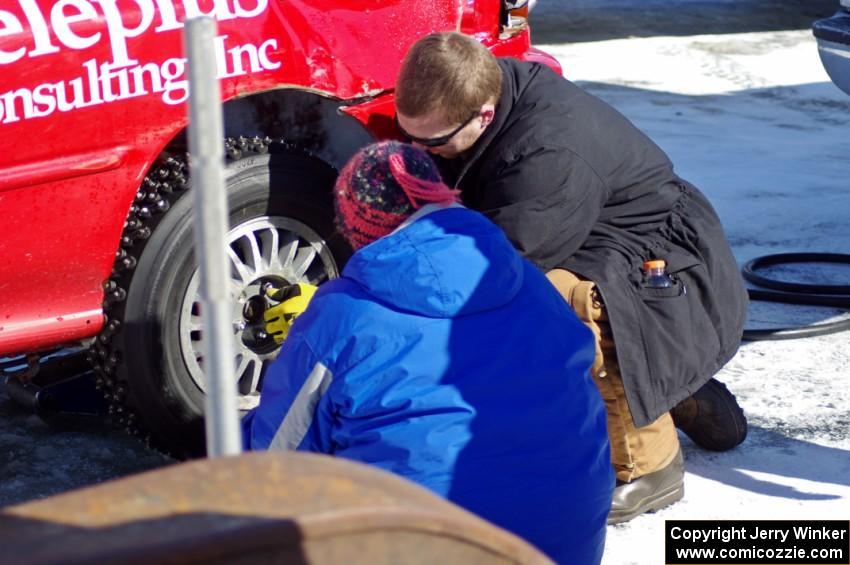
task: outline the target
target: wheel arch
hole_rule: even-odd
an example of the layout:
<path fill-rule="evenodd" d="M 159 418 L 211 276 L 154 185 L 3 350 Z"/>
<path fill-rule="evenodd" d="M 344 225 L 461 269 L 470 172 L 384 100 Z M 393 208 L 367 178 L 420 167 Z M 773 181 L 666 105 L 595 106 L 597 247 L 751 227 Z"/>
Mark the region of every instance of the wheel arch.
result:
<path fill-rule="evenodd" d="M 316 159 L 338 172 L 357 150 L 374 141 L 377 137 L 357 118 L 342 110 L 358 107 L 324 93 L 294 88 L 279 88 L 228 100 L 222 105 L 225 138 L 228 142 L 226 151 L 230 152 L 240 148 L 251 149 L 259 144 L 268 145 L 271 140 L 293 152 L 305 154 Z M 180 157 L 188 153 L 188 128 L 184 121 L 176 131 L 156 145 L 156 150 L 150 157 L 135 165 L 140 172 L 133 175 L 133 189 L 128 189 L 124 218 L 131 219 L 147 195 L 145 186 L 150 174 L 174 157 Z M 127 222 L 110 248 L 120 259 L 123 237 L 127 234 Z M 109 302 L 109 289 L 105 288 L 104 301 Z M 97 334 L 90 330 L 85 337 Z M 363 114 L 364 121 L 370 111 L 356 115 Z"/>
<path fill-rule="evenodd" d="M 377 137 L 363 123 L 342 110 L 353 107 L 350 102 L 337 99 L 324 93 L 294 88 L 280 88 L 231 99 L 222 104 L 224 133 L 225 138 L 254 137 L 265 138 L 284 143 L 296 150 L 307 153 L 337 170 L 341 169 L 350 157 L 360 148 L 374 141 Z M 176 153 L 185 153 L 188 148 L 188 129 L 184 123 L 148 162 L 146 173 L 160 160 Z"/>

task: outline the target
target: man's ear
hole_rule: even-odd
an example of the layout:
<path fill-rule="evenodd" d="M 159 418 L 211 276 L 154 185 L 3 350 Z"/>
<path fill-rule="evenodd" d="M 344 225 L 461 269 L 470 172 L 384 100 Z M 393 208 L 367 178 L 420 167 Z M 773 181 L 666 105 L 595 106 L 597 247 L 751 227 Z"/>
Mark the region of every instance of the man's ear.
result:
<path fill-rule="evenodd" d="M 495 115 L 495 105 L 491 103 L 487 103 L 482 106 L 480 115 L 481 117 L 481 129 L 485 129 L 489 124 L 493 122 Z"/>

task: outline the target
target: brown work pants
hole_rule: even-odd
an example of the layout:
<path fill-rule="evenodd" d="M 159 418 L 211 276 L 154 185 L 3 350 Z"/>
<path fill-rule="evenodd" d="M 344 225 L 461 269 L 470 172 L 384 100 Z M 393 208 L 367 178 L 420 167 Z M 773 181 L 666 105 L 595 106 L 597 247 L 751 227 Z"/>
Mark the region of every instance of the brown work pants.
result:
<path fill-rule="evenodd" d="M 606 408 L 612 461 L 618 480 L 627 482 L 662 468 L 671 463 L 679 448 L 678 436 L 671 417 L 666 413 L 650 424 L 641 428 L 635 428 L 626 399 L 617 361 L 610 327 L 604 307 L 599 300 L 595 285 L 592 281 L 582 280 L 572 273 L 562 269 L 554 269 L 545 274 L 583 322 L 591 329 L 595 337 L 596 355 L 591 371 L 593 379 L 599 389 Z"/>

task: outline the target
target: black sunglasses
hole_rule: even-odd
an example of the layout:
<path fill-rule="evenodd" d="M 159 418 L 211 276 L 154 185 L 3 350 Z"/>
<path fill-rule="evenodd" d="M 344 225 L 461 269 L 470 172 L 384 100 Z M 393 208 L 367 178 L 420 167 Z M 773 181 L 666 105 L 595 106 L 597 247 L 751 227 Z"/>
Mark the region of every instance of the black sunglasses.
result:
<path fill-rule="evenodd" d="M 436 147 L 447 144 L 452 138 L 472 121 L 475 117 L 479 115 L 479 110 L 475 110 L 463 123 L 449 133 L 435 138 L 420 138 L 412 135 L 405 131 L 399 123 L 397 113 L 394 117 L 396 126 L 401 134 L 410 141 L 426 147 Z"/>

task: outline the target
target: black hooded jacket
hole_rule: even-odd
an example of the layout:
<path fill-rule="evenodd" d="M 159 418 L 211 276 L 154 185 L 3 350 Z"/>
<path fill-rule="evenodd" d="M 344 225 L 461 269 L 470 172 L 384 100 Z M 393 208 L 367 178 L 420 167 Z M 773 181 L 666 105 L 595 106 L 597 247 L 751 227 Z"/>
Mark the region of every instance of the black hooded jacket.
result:
<path fill-rule="evenodd" d="M 517 249 L 544 271 L 561 267 L 595 282 L 601 293 L 613 333 L 621 375 L 636 426 L 648 424 L 701 386 L 734 355 L 740 341 L 747 307 L 746 292 L 717 215 L 701 192 L 675 174 L 671 163 L 662 150 L 613 108 L 541 65 L 500 58 L 504 86 L 493 121 L 473 147 L 455 160 L 438 160 L 446 182 L 460 188 L 465 205 L 483 212 L 503 229 Z M 643 279 L 643 261 L 663 258 L 676 285 L 669 288 L 646 288 Z"/>

